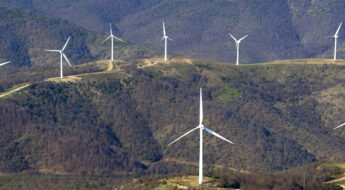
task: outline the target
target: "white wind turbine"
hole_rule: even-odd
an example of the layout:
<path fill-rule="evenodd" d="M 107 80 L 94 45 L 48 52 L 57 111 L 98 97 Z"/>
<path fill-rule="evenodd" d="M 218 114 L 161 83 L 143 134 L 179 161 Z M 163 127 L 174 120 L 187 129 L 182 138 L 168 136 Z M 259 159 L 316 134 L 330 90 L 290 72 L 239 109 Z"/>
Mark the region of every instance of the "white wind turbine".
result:
<path fill-rule="evenodd" d="M 119 41 L 124 42 L 123 40 L 113 35 L 111 23 L 110 25 L 110 36 L 105 39 L 102 43 L 102 44 L 106 41 L 110 39 L 111 39 L 111 59 L 113 62 L 114 58 L 114 49 L 113 51 L 114 45 L 114 39 L 118 40 Z"/>
<path fill-rule="evenodd" d="M 345 126 L 345 123 L 342 124 L 334 128 L 335 129 L 341 128 L 341 127 Z"/>
<path fill-rule="evenodd" d="M 60 53 L 60 78 L 63 78 L 63 57 L 71 68 L 72 66 L 69 61 L 67 57 L 64 53 L 64 51 L 67 46 L 69 42 L 71 37 L 70 36 L 61 50 L 47 50 L 45 51 L 51 52 L 55 52 Z"/>
<path fill-rule="evenodd" d="M 165 24 L 163 21 L 163 36 L 162 40 L 165 40 L 165 54 L 164 61 L 167 61 L 167 40 L 169 40 L 173 41 L 173 39 L 169 38 L 166 34 Z"/>
<path fill-rule="evenodd" d="M 341 22 L 335 34 L 333 35 L 335 36 L 328 36 L 330 37 L 334 37 L 335 41 L 334 54 L 334 60 L 338 59 L 337 58 L 337 40 L 339 36 L 338 35 L 339 32 L 341 28 L 342 24 L 342 22 Z"/>
<path fill-rule="evenodd" d="M 233 144 L 232 142 L 228 140 L 216 133 L 211 130 L 203 125 L 203 111 L 202 94 L 202 90 L 200 87 L 200 110 L 199 121 L 199 125 L 195 128 L 189 131 L 175 140 L 168 145 L 170 145 L 174 143 L 182 138 L 186 136 L 192 132 L 198 129 L 200 129 L 200 146 L 199 165 L 199 184 L 201 185 L 203 182 L 203 132 L 204 130 L 209 133 L 223 140 L 232 144 Z"/>
<path fill-rule="evenodd" d="M 11 61 L 6 61 L 8 62 L 0 63 L 0 66 L 3 66 L 9 63 L 11 63 Z"/>
<path fill-rule="evenodd" d="M 229 34 L 230 36 L 236 43 L 237 52 L 236 65 L 239 65 L 239 48 L 240 42 L 248 36 L 248 35 L 245 36 L 238 40 L 230 33 Z"/>

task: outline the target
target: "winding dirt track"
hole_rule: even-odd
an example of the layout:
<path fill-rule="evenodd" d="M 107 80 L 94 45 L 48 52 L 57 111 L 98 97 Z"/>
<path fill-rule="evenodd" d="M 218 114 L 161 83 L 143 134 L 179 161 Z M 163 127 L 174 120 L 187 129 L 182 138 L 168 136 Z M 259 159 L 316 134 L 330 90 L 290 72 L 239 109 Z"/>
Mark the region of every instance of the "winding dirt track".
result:
<path fill-rule="evenodd" d="M 2 98 L 6 96 L 11 95 L 11 94 L 21 90 L 31 85 L 32 84 L 26 84 L 26 85 L 19 87 L 8 92 L 0 95 L 0 98 Z"/>
<path fill-rule="evenodd" d="M 30 83 L 28 83 L 24 85 L 10 91 L 2 94 L 0 94 L 0 98 L 3 98 L 12 94 L 28 87 L 32 84 Z M 79 79 L 78 75 L 69 75 L 71 76 L 66 76 L 66 77 L 62 79 L 63 81 L 68 81 L 77 80 Z M 107 63 L 107 69 L 104 71 L 102 72 L 109 72 L 113 70 L 113 63 L 114 62 L 110 61 L 105 62 Z M 46 80 L 49 81 L 57 81 L 57 79 L 61 80 L 61 79 L 59 78 L 50 78 Z"/>
<path fill-rule="evenodd" d="M 261 65 L 278 63 L 287 64 L 295 63 L 302 64 L 326 64 L 324 63 L 330 64 L 341 65 L 345 65 L 345 60 L 341 60 L 334 62 L 333 60 L 323 59 L 298 59 L 294 60 L 288 60 L 274 61 L 270 63 L 259 64 Z M 74 81 L 79 79 L 81 78 L 77 77 L 83 74 L 79 74 L 77 75 L 73 75 L 67 76 L 63 79 L 57 78 L 52 78 L 46 80 L 48 81 L 62 82 L 65 81 Z M 152 60 L 146 59 L 144 60 L 147 65 L 144 65 L 137 68 L 142 68 L 154 66 L 161 62 L 163 62 L 162 59 L 157 58 Z M 0 98 L 2 98 L 12 94 L 13 93 L 17 92 L 31 85 L 30 83 L 29 83 L 3 94 L 0 94 Z M 104 60 L 107 65 L 107 69 L 102 72 L 109 72 L 113 71 L 114 67 L 113 65 L 113 61 L 108 60 Z M 193 64 L 192 63 L 191 59 L 184 58 L 183 61 L 189 64 Z M 117 67 L 116 67 L 115 71 L 119 71 L 121 70 Z M 86 74 L 90 74 L 92 73 L 88 73 Z"/>
<path fill-rule="evenodd" d="M 107 64 L 108 66 L 106 71 L 109 72 L 113 70 L 113 65 L 112 61 L 108 61 Z"/>
<path fill-rule="evenodd" d="M 343 177 L 330 181 L 326 182 L 329 184 L 341 182 L 345 181 L 345 177 Z M 343 188 L 345 189 L 345 185 L 339 184 L 337 185 L 339 185 Z"/>

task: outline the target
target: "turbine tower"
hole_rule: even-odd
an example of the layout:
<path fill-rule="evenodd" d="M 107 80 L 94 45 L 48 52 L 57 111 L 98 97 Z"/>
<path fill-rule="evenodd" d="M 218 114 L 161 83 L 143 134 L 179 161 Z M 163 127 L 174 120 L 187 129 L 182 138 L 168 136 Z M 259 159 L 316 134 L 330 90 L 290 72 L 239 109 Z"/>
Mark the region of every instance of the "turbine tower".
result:
<path fill-rule="evenodd" d="M 236 43 L 237 52 L 236 65 L 239 65 L 239 48 L 240 42 L 248 36 L 248 35 L 245 36 L 238 40 L 230 33 L 229 34 L 230 36 Z"/>
<path fill-rule="evenodd" d="M 163 36 L 162 40 L 166 41 L 165 42 L 165 54 L 164 61 L 167 61 L 167 40 L 169 40 L 173 41 L 173 39 L 169 38 L 166 34 L 165 24 L 163 21 Z"/>
<path fill-rule="evenodd" d="M 51 52 L 55 52 L 60 53 L 60 78 L 63 78 L 63 57 L 71 68 L 72 66 L 69 61 L 67 57 L 64 53 L 64 51 L 67 46 L 69 42 L 71 37 L 70 36 L 61 50 L 47 50 L 45 51 Z"/>
<path fill-rule="evenodd" d="M 335 34 L 333 34 L 335 35 L 331 37 L 334 37 L 335 41 L 334 54 L 334 60 L 338 59 L 337 58 L 337 44 L 338 34 L 341 28 L 342 24 L 342 22 L 341 22 Z"/>
<path fill-rule="evenodd" d="M 0 63 L 0 66 L 3 66 L 9 63 L 11 63 L 11 61 L 6 61 L 8 62 Z"/>
<path fill-rule="evenodd" d="M 114 39 L 117 39 L 119 41 L 124 42 L 123 40 L 113 35 L 111 23 L 110 25 L 110 36 L 105 39 L 102 43 L 102 44 L 106 41 L 110 39 L 111 39 L 111 61 L 115 60 L 114 59 L 114 49 L 113 51 L 114 45 Z"/>
<path fill-rule="evenodd" d="M 209 133 L 229 143 L 233 144 L 232 142 L 226 139 L 208 128 L 203 125 L 203 111 L 202 94 L 202 90 L 200 87 L 200 106 L 199 125 L 195 128 L 189 131 L 175 140 L 169 144 L 169 146 L 182 138 L 186 136 L 194 131 L 198 129 L 200 130 L 200 145 L 199 164 L 199 184 L 201 185 L 203 182 L 203 132 L 204 130 Z"/>
<path fill-rule="evenodd" d="M 334 128 L 335 129 L 341 128 L 341 127 L 345 126 L 345 123 L 342 124 Z"/>

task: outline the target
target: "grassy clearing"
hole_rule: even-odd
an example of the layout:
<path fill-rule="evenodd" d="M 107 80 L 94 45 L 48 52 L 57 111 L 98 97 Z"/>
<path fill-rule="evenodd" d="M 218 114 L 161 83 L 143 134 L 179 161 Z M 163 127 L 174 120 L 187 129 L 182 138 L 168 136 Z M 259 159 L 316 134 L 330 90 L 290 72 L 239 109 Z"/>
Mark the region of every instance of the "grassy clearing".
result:
<path fill-rule="evenodd" d="M 178 189 L 205 189 L 203 188 L 210 189 L 225 189 L 223 188 L 218 188 L 217 185 L 218 185 L 217 181 L 213 179 L 208 177 L 204 177 L 204 183 L 201 187 L 198 183 L 198 176 L 182 176 L 180 177 L 168 178 L 160 180 L 160 185 L 156 188 L 154 189 L 159 190 Z"/>
<path fill-rule="evenodd" d="M 313 58 L 309 59 L 301 59 L 283 60 L 277 60 L 270 62 L 264 63 L 246 64 L 240 65 L 242 66 L 246 65 L 255 66 L 265 65 L 278 64 L 314 64 L 312 65 L 318 64 L 316 65 L 323 64 L 340 65 L 345 65 L 345 60 L 343 59 L 339 59 L 335 61 L 333 59 L 317 58 Z"/>
<path fill-rule="evenodd" d="M 221 190 L 225 189 L 230 190 L 237 190 L 233 188 L 223 188 L 219 187 L 220 181 L 219 183 L 219 179 L 214 179 L 209 177 L 205 177 L 203 178 L 204 182 L 201 186 L 198 184 L 198 176 L 184 175 L 183 176 L 167 177 L 166 178 L 154 179 L 140 180 L 142 179 L 136 180 L 136 179 L 131 183 L 127 185 L 119 187 L 115 190 L 125 190 L 140 189 L 144 190 L 148 189 L 159 190 L 175 190 L 190 189 L 197 190 L 201 189 L 216 190 Z"/>

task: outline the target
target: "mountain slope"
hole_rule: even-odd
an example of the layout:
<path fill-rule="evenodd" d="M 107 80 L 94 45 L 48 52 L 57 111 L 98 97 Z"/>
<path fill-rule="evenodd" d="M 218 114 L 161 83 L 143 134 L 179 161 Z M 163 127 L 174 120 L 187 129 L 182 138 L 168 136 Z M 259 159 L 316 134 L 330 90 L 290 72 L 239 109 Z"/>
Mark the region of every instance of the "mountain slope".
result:
<path fill-rule="evenodd" d="M 101 57 L 109 56 L 110 46 L 107 44 L 100 44 L 106 37 L 95 34 L 61 19 L 36 15 L 31 13 L 0 7 L 0 14 L 3 19 L 0 24 L 1 36 L 1 45 L 3 50 L 0 56 L 4 59 L 8 59 L 12 60 L 14 65 L 21 66 L 27 65 L 28 66 L 35 65 L 44 66 L 56 64 L 49 60 L 59 60 L 50 58 L 51 57 L 59 57 L 55 55 L 44 51 L 46 49 L 61 49 L 69 36 L 71 36 L 71 42 L 66 50 L 66 54 L 74 64 L 82 63 L 89 60 Z M 116 43 L 115 50 L 115 56 L 122 59 L 134 56 L 139 47 L 136 47 L 127 43 Z M 127 51 L 131 51 L 131 53 L 125 52 Z"/>
<path fill-rule="evenodd" d="M 167 144 L 196 125 L 198 117 L 198 89 L 201 85 L 204 89 L 205 125 L 227 138 L 231 139 L 235 144 L 231 145 L 205 134 L 205 166 L 220 165 L 226 168 L 233 168 L 254 171 L 280 170 L 293 167 L 318 160 L 342 160 L 345 155 L 343 130 L 333 131 L 332 127 L 342 122 L 344 91 L 344 61 L 337 65 L 327 64 L 329 60 L 299 60 L 237 67 L 222 63 L 182 58 L 174 58 L 164 65 L 161 59 L 157 58 L 113 63 L 122 70 L 77 76 L 79 80 L 72 82 L 38 82 L 20 93 L 14 94 L 12 98 L 0 99 L 0 114 L 5 119 L 0 121 L 1 131 L 0 167 L 2 172 L 8 172 L 28 170 L 41 171 L 56 171 L 60 173 L 120 174 L 129 172 L 138 175 L 149 173 L 170 173 L 176 171 L 195 171 L 196 167 L 187 163 L 198 161 L 198 134 L 192 134 L 169 148 Z M 186 161 L 186 164 L 173 162 L 175 160 Z"/>
<path fill-rule="evenodd" d="M 235 62 L 235 45 L 232 39 L 228 36 L 229 31 L 239 38 L 249 33 L 249 36 L 241 45 L 241 63 L 247 63 L 264 62 L 279 59 L 283 59 L 307 57 L 331 57 L 333 48 L 332 39 L 323 37 L 333 35 L 339 23 L 345 19 L 343 10 L 345 3 L 340 0 L 308 0 L 304 1 L 292 0 L 265 0 L 261 1 L 251 0 L 233 0 L 229 1 L 219 0 L 192 0 L 188 1 L 174 0 L 140 0 L 130 1 L 120 0 L 112 1 L 108 0 L 102 1 L 83 0 L 65 1 L 47 1 L 37 0 L 33 1 L 11 0 L 1 0 L 0 3 L 4 5 L 26 9 L 39 13 L 61 17 L 93 31 L 100 33 L 108 33 L 108 23 L 111 22 L 117 25 L 117 34 L 127 40 L 139 45 L 156 49 L 163 50 L 162 33 L 162 21 L 166 22 L 168 35 L 176 41 L 170 43 L 169 48 L 172 53 L 190 57 L 196 57 L 228 62 Z M 339 56 L 344 58 L 344 34 L 340 31 L 339 46 L 340 50 Z"/>
<path fill-rule="evenodd" d="M 102 44 L 105 37 L 88 31 L 69 22 L 56 18 L 44 16 L 4 7 L 0 7 L 0 15 L 2 19 L 0 22 L 0 45 L 1 49 L 0 56 L 0 60 L 11 60 L 12 63 L 0 68 L 0 93 L 3 90 L 21 82 L 34 81 L 38 78 L 57 76 L 60 72 L 50 73 L 48 71 L 59 67 L 59 55 L 56 53 L 46 52 L 45 49 L 61 49 L 70 35 L 72 38 L 65 51 L 65 53 L 73 66 L 77 65 L 91 60 L 110 57 L 110 41 Z M 114 56 L 121 59 L 132 59 L 154 55 L 154 52 L 148 49 L 139 47 L 126 42 L 122 43 L 115 41 Z M 69 72 L 74 69 L 65 66 L 65 71 Z"/>

